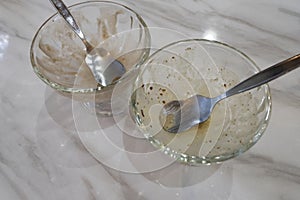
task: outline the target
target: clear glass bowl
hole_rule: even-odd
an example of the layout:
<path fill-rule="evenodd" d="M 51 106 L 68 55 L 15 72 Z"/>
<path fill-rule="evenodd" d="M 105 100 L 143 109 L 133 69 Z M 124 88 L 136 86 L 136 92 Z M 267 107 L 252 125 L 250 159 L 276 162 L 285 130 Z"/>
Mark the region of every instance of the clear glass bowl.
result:
<path fill-rule="evenodd" d="M 98 85 L 95 80 L 84 61 L 86 55 L 85 48 L 82 42 L 68 26 L 60 15 L 56 14 L 48 19 L 39 29 L 34 37 L 30 52 L 31 61 L 34 71 L 40 79 L 53 88 L 67 96 L 71 94 L 106 93 L 99 98 L 110 99 L 111 89 L 115 83 L 106 88 Z M 102 47 L 109 51 L 112 56 L 117 59 L 123 64 L 127 71 L 140 65 L 149 56 L 150 35 L 147 27 L 141 16 L 131 9 L 118 3 L 106 1 L 89 1 L 70 6 L 69 8 L 72 14 L 90 43 L 96 47 Z"/>
<path fill-rule="evenodd" d="M 163 105 L 169 101 L 185 99 L 197 94 L 213 97 L 222 93 L 244 79 L 259 71 L 259 69 L 251 59 L 240 51 L 226 44 L 214 41 L 194 39 L 175 42 L 164 47 L 153 54 L 149 58 L 140 68 L 140 72 L 134 85 L 134 90 L 131 100 L 131 114 L 140 129 L 153 145 L 160 149 L 165 153 L 182 162 L 192 164 L 205 164 L 219 162 L 232 158 L 246 151 L 257 142 L 262 135 L 266 128 L 269 120 L 271 109 L 271 98 L 268 85 L 264 85 L 241 94 L 230 97 L 218 103 L 208 121 L 179 134 L 169 133 L 163 130 L 159 122 L 159 113 Z"/>

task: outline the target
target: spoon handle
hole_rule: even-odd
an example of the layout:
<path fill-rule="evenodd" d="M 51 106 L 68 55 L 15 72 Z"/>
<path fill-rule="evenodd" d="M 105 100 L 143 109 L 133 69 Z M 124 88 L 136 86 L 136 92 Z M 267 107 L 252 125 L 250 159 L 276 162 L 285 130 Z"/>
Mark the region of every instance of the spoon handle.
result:
<path fill-rule="evenodd" d="M 74 18 L 71 14 L 67 7 L 63 2 L 62 0 L 50 0 L 50 1 L 57 10 L 60 15 L 64 18 L 67 23 L 72 29 L 79 37 L 82 40 L 86 47 L 88 52 L 90 52 L 93 48 L 86 39 L 83 33 L 76 22 Z"/>
<path fill-rule="evenodd" d="M 259 72 L 245 80 L 240 83 L 227 91 L 223 97 L 223 98 L 247 91 L 256 87 L 260 86 L 273 80 L 297 68 L 300 66 L 300 54 L 298 54 L 281 62 L 274 65 L 264 70 Z"/>

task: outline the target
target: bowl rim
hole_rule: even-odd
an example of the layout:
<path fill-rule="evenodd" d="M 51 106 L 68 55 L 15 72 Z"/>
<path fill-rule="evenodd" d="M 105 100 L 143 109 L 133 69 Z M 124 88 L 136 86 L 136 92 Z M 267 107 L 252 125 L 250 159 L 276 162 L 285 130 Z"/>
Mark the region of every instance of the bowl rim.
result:
<path fill-rule="evenodd" d="M 266 129 L 269 123 L 272 110 L 272 100 L 270 88 L 267 83 L 259 87 L 264 87 L 264 92 L 266 96 L 267 109 L 263 119 L 259 128 L 257 129 L 255 134 L 249 143 L 243 146 L 242 148 L 231 153 L 217 155 L 211 156 L 205 156 L 199 157 L 201 156 L 188 155 L 184 153 L 177 152 L 171 149 L 167 146 L 163 144 L 158 140 L 154 137 L 145 137 L 152 145 L 159 149 L 166 154 L 174 158 L 178 161 L 182 163 L 191 165 L 196 166 L 203 164 L 208 165 L 215 163 L 217 164 L 236 157 L 240 155 L 250 149 L 254 145 L 255 145 L 262 136 Z M 227 48 L 235 53 L 240 56 L 246 59 L 249 63 L 256 71 L 255 74 L 261 70 L 257 65 L 248 55 L 234 47 L 228 44 L 219 41 L 213 40 L 194 38 L 190 39 L 185 39 L 176 41 L 168 44 L 162 47 L 149 56 L 146 62 L 141 66 L 147 65 L 151 60 L 153 58 L 158 54 L 163 51 L 168 50 L 168 48 L 181 43 L 192 42 L 204 42 L 210 44 L 216 45 Z"/>
<path fill-rule="evenodd" d="M 43 22 L 35 33 L 30 46 L 30 59 L 33 70 L 38 77 L 45 83 L 56 90 L 60 92 L 76 94 L 75 93 L 81 94 L 86 93 L 94 93 L 113 86 L 122 81 L 122 77 L 118 80 L 111 84 L 106 86 L 103 86 L 99 84 L 93 88 L 81 88 L 67 87 L 55 82 L 50 80 L 40 72 L 35 61 L 33 49 L 34 49 L 34 45 L 37 41 L 37 38 L 42 29 L 45 28 L 46 24 L 60 14 L 56 13 L 49 17 Z M 150 32 L 146 23 L 142 17 L 136 11 L 129 7 L 123 4 L 111 1 L 101 0 L 93 0 L 89 1 L 86 1 L 73 4 L 67 7 L 71 10 L 79 6 L 89 4 L 99 3 L 103 3 L 110 4 L 122 7 L 131 12 L 136 16 L 139 22 L 142 26 L 139 27 L 144 30 L 145 36 L 146 41 L 148 46 L 143 49 L 144 51 L 139 62 L 135 66 L 128 71 L 130 71 L 135 68 L 138 68 L 141 64 L 145 62 L 149 56 L 150 52 L 150 48 L 148 48 L 151 42 L 151 37 Z M 140 48 L 136 50 L 141 50 Z"/>
<path fill-rule="evenodd" d="M 260 71 L 261 70 L 253 60 L 246 54 L 242 51 L 226 43 L 221 42 L 216 40 L 212 40 L 199 38 L 187 38 L 189 39 L 184 39 L 173 42 L 170 43 L 160 48 L 153 53 L 148 57 L 147 61 L 151 60 L 154 56 L 162 51 L 164 51 L 168 48 L 181 43 L 192 42 L 205 42 L 220 45 L 228 48 L 234 51 L 239 54 L 243 57 L 244 57 L 249 61 L 250 61 L 253 66 L 254 66 L 256 70 Z"/>

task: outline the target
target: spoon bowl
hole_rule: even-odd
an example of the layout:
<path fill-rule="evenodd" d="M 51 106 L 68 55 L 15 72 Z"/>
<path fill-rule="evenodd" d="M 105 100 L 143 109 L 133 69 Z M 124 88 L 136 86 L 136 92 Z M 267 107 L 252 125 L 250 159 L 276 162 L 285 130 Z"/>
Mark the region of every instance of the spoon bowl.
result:
<path fill-rule="evenodd" d="M 126 70 L 121 62 L 120 62 L 112 57 L 109 52 L 102 48 L 94 48 L 93 50 L 88 53 L 87 54 L 85 60 L 86 63 L 95 78 L 96 81 L 103 86 L 107 86 L 111 84 L 119 79 L 125 74 Z"/>

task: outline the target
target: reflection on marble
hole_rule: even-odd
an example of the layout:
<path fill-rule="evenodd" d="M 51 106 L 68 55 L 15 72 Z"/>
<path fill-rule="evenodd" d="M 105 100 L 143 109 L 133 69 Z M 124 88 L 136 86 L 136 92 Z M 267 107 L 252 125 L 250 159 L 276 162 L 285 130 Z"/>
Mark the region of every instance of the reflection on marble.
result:
<path fill-rule="evenodd" d="M 71 108 L 68 100 L 57 96 L 38 79 L 32 70 L 29 58 L 29 50 L 32 38 L 42 22 L 55 12 L 50 2 L 35 0 L 0 0 L 0 7 L 0 87 L 0 199 L 26 200 L 45 199 L 119 199 L 182 199 L 239 200 L 248 199 L 263 200 L 268 199 L 295 200 L 300 198 L 300 125 L 299 121 L 300 111 L 300 70 L 296 70 L 270 84 L 273 100 L 273 109 L 270 123 L 264 136 L 252 149 L 235 159 L 226 162 L 220 165 L 192 167 L 174 163 L 162 169 L 148 173 L 136 174 L 126 173 L 109 168 L 94 159 L 79 140 L 75 127 L 69 113 Z M 188 37 L 215 39 L 229 44 L 245 52 L 263 69 L 270 65 L 300 52 L 300 3 L 296 0 L 279 1 L 253 0 L 210 1 L 206 0 L 143 0 L 137 1 L 119 0 L 136 10 L 142 15 L 149 26 L 174 30 Z M 153 33 L 152 40 L 158 45 L 164 45 L 172 39 L 166 35 Z M 78 0 L 64 0 L 69 5 L 79 2 Z M 132 152 L 136 147 L 130 145 Z"/>

